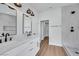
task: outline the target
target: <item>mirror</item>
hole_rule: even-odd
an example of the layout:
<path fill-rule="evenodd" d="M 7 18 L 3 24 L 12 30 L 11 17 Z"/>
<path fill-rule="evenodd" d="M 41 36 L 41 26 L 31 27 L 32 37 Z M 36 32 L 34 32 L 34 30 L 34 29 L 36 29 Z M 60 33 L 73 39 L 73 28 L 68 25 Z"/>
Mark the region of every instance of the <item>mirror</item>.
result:
<path fill-rule="evenodd" d="M 2 3 L 4 4 L 0 3 L 0 37 L 3 33 L 3 35 L 7 33 L 10 35 L 16 35 L 17 33 L 17 13 L 15 9 L 10 6 L 6 5 L 8 4 Z"/>
<path fill-rule="evenodd" d="M 32 21 L 31 20 L 27 15 L 23 14 L 23 33 L 26 33 L 28 37 L 29 36 L 30 36 L 32 32 Z"/>

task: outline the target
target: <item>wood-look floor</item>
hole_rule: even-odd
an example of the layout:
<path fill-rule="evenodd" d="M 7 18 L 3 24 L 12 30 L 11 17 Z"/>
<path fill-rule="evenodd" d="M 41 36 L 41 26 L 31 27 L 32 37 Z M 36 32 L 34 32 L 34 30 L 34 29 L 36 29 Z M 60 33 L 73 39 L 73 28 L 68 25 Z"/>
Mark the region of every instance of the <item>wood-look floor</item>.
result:
<path fill-rule="evenodd" d="M 48 38 L 46 38 L 41 42 L 41 46 L 39 51 L 36 56 L 65 56 L 65 52 L 63 48 L 58 46 L 48 45 Z"/>

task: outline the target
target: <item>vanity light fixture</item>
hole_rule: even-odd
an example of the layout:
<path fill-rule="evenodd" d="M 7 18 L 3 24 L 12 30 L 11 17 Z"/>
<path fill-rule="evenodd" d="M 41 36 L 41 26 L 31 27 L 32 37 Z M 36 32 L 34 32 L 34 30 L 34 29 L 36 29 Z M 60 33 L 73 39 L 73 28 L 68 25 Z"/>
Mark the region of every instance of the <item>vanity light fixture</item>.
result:
<path fill-rule="evenodd" d="M 8 6 L 10 9 L 15 10 L 13 7 L 9 6 Z"/>
<path fill-rule="evenodd" d="M 31 16 L 34 16 L 34 13 L 32 11 Z"/>
<path fill-rule="evenodd" d="M 34 16 L 34 14 L 32 10 L 28 8 L 28 10 L 26 12 L 32 16 Z"/>
<path fill-rule="evenodd" d="M 28 8 L 27 13 L 30 14 L 31 14 L 32 11 Z"/>
<path fill-rule="evenodd" d="M 14 3 L 14 5 L 18 7 L 22 7 L 22 4 L 20 3 Z"/>

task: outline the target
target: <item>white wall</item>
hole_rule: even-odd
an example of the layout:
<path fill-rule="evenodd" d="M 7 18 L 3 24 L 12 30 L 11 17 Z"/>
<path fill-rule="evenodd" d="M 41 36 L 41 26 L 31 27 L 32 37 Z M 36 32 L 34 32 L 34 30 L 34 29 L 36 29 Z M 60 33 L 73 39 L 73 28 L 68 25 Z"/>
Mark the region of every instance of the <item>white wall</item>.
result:
<path fill-rule="evenodd" d="M 39 20 L 38 15 L 36 15 L 30 19 L 32 19 L 32 33 L 37 33 L 35 34 L 39 35 Z"/>
<path fill-rule="evenodd" d="M 57 8 L 52 8 L 48 10 L 43 12 L 39 15 L 39 21 L 40 19 L 39 23 L 41 20 L 49 20 L 49 45 L 55 45 L 62 46 L 62 42 L 61 33 L 61 8 L 59 7 L 55 7 Z"/>
<path fill-rule="evenodd" d="M 24 25 L 22 25 L 23 21 L 22 15 L 23 16 L 21 11 L 17 10 L 17 35 L 22 35 L 23 33 L 22 27 L 23 28 L 22 26 Z"/>

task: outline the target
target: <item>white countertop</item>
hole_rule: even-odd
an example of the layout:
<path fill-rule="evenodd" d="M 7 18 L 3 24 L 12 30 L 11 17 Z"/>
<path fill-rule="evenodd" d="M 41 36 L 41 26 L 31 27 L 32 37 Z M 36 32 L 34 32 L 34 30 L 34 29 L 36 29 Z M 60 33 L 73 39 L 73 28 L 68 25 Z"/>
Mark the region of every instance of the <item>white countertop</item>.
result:
<path fill-rule="evenodd" d="M 22 35 L 24 36 L 15 37 L 13 41 L 5 42 L 0 44 L 0 55 L 4 54 L 6 52 L 11 50 L 12 49 L 16 48 L 16 47 L 21 45 L 25 43 L 29 43 L 27 42 L 34 38 L 38 38 L 39 37 L 35 35 L 27 37 L 25 36 L 27 35 Z"/>

